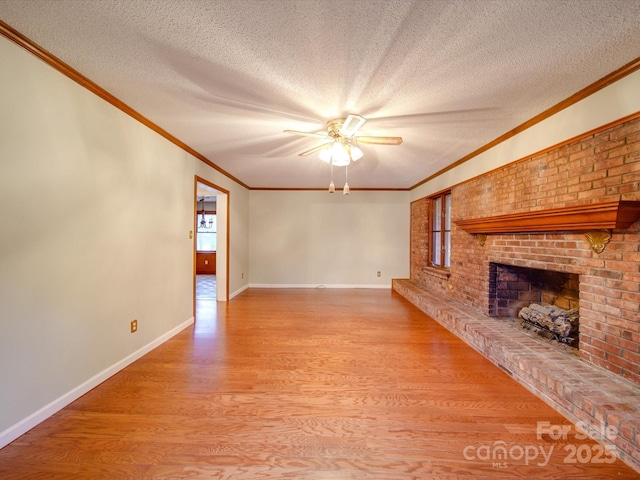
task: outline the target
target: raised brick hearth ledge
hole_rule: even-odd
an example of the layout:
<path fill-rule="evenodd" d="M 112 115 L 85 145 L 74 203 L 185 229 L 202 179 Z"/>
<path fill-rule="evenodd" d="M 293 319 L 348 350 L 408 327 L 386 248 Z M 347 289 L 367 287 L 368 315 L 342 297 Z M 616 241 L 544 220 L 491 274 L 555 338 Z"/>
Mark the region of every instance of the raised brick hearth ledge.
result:
<path fill-rule="evenodd" d="M 407 279 L 393 279 L 392 289 L 481 353 L 532 392 L 575 423 L 580 421 L 592 427 L 596 432 L 604 432 L 607 425 L 617 428 L 618 434 L 616 438 L 606 442 L 615 444 L 620 458 L 633 468 L 640 472 L 640 388 L 633 384 L 599 367 L 588 364 L 569 351 L 562 351 L 517 329 L 514 325 L 485 315 L 456 301 L 431 293 Z"/>

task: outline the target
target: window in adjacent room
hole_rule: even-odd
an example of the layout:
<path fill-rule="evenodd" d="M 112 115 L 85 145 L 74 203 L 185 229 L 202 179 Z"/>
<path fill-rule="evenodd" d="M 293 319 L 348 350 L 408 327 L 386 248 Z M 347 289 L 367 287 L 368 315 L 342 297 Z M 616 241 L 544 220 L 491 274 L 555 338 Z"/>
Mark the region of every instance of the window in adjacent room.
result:
<path fill-rule="evenodd" d="M 198 213 L 197 220 L 198 223 L 197 228 L 196 251 L 200 252 L 215 252 L 217 245 L 216 241 L 217 235 L 217 220 L 215 212 L 206 212 L 204 213 Z"/>
<path fill-rule="evenodd" d="M 431 204 L 430 220 L 429 224 L 430 236 L 430 243 L 429 244 L 431 265 L 436 267 L 445 268 L 450 268 L 451 240 L 451 192 L 447 191 L 439 194 L 430 198 Z"/>

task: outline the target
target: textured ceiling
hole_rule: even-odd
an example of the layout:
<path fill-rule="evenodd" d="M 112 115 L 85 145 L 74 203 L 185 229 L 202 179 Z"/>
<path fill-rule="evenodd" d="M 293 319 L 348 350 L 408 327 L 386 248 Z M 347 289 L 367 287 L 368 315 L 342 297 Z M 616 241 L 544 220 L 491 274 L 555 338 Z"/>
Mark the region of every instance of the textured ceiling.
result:
<path fill-rule="evenodd" d="M 404 137 L 402 146 L 363 146 L 365 157 L 348 170 L 351 188 L 408 188 L 640 56 L 640 0 L 350 0 L 0 0 L 1 19 L 250 187 L 326 188 L 330 169 L 315 156 L 300 157 L 296 154 L 317 145 L 317 139 L 286 134 L 283 129 L 324 132 L 327 119 L 357 113 L 368 119 L 358 134 Z"/>

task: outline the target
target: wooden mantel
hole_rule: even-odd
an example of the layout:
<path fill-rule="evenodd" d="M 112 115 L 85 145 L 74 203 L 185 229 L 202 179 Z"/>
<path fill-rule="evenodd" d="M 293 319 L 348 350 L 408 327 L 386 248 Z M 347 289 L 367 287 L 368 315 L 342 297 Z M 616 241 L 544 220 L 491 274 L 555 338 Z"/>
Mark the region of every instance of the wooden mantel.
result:
<path fill-rule="evenodd" d="M 469 233 L 474 234 L 516 233 L 531 232 L 589 231 L 601 229 L 627 229 L 640 218 L 640 201 L 617 201 L 541 210 L 455 221 L 454 223 Z"/>

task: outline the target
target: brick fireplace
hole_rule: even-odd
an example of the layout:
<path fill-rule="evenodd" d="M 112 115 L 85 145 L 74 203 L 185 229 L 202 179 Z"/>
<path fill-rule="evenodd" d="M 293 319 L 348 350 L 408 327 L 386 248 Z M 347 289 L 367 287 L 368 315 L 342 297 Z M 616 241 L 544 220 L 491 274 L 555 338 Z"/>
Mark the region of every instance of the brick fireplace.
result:
<path fill-rule="evenodd" d="M 640 470 L 640 407 L 640 402 L 630 405 L 628 398 L 638 398 L 640 383 L 640 222 L 633 218 L 640 209 L 640 117 L 640 113 L 630 117 L 452 187 L 452 245 L 451 266 L 448 271 L 429 267 L 428 242 L 429 198 L 422 198 L 411 203 L 411 279 L 394 281 L 394 288 L 417 306 L 465 340 L 573 420 L 612 425 L 625 433 L 620 442 L 630 461 Z M 499 314 L 501 306 L 492 295 L 492 271 L 498 265 L 555 272 L 558 279 L 568 279 L 568 289 L 577 290 L 580 314 L 580 348 L 571 379 L 555 379 L 550 371 L 541 373 L 534 363 L 562 353 L 550 353 L 527 340 L 515 340 L 490 316 Z M 581 211 L 625 203 L 633 210 L 624 226 L 593 227 Z M 598 395 L 590 389 L 594 381 L 604 386 L 608 378 L 614 382 L 607 393 L 620 392 L 624 399 Z M 490 333 L 503 340 L 508 347 L 488 337 Z M 604 240 L 592 241 L 602 233 Z"/>
<path fill-rule="evenodd" d="M 634 118 L 612 125 L 536 155 L 522 159 L 497 170 L 452 187 L 452 215 L 454 219 L 451 268 L 448 273 L 428 267 L 428 241 L 427 234 L 429 201 L 426 197 L 411 204 L 411 280 L 488 315 L 492 314 L 490 291 L 490 264 L 505 264 L 580 276 L 580 356 L 585 361 L 597 365 L 640 385 L 640 223 L 636 221 L 623 229 L 610 229 L 611 237 L 601 253 L 595 253 L 585 236 L 589 226 L 572 231 L 562 231 L 565 217 L 546 220 L 548 225 L 518 232 L 516 226 L 488 234 L 483 245 L 477 235 L 458 225 L 465 221 L 488 217 L 511 221 L 515 211 L 520 214 L 522 224 L 553 211 L 568 211 L 574 206 L 595 206 L 609 202 L 640 202 L 640 113 Z M 488 231 L 493 226 L 490 222 L 482 227 Z"/>

